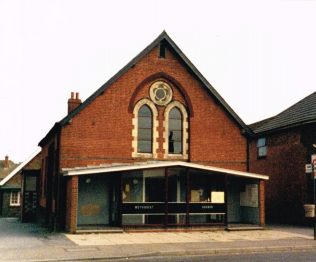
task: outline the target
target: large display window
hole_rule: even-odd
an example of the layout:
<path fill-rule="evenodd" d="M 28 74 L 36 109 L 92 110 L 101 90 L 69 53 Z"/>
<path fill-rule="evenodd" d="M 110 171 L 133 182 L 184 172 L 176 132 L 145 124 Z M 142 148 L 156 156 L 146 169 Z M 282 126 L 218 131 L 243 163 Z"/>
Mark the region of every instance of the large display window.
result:
<path fill-rule="evenodd" d="M 214 174 L 190 171 L 184 168 L 174 168 L 156 169 L 135 171 L 123 174 L 121 175 L 122 205 L 121 211 L 122 217 L 122 226 L 179 226 L 203 224 L 225 223 L 226 208 L 225 201 L 225 177 Z"/>

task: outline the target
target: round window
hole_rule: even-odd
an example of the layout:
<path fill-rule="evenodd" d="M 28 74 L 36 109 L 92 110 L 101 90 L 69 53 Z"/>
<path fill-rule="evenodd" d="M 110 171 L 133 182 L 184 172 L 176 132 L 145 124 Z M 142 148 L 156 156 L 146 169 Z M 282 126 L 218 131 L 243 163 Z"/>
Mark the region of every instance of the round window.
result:
<path fill-rule="evenodd" d="M 170 86 L 166 83 L 162 81 L 156 81 L 150 88 L 150 97 L 153 102 L 158 105 L 166 105 L 171 101 L 172 97 L 172 90 Z"/>

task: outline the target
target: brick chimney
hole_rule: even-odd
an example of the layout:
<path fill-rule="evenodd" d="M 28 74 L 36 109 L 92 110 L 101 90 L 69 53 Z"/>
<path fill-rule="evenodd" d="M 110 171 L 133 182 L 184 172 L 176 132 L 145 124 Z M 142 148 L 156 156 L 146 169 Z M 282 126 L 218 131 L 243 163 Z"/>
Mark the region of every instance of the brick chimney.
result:
<path fill-rule="evenodd" d="M 9 168 L 9 158 L 6 154 L 3 166 L 5 168 Z"/>
<path fill-rule="evenodd" d="M 79 93 L 75 92 L 77 93 L 71 92 L 71 98 L 68 99 L 68 114 L 74 110 L 81 104 L 81 100 L 79 98 Z"/>

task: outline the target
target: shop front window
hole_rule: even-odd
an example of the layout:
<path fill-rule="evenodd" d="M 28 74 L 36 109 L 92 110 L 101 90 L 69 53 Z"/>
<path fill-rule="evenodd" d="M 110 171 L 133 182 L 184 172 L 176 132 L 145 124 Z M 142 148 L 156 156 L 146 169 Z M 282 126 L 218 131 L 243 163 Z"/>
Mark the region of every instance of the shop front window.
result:
<path fill-rule="evenodd" d="M 225 192 L 224 186 L 225 182 L 223 176 L 210 175 L 206 173 L 197 172 L 190 174 L 189 209 L 189 218 L 190 224 L 220 223 L 224 223 L 225 207 Z"/>
<path fill-rule="evenodd" d="M 195 172 L 196 171 L 189 172 L 184 168 L 179 168 L 174 167 L 166 169 L 155 169 L 130 172 L 122 175 L 122 222 L 123 226 L 159 226 L 166 225 L 171 226 L 219 223 L 224 223 L 225 213 L 226 208 L 225 203 L 225 181 L 224 176 L 207 173 Z"/>
<path fill-rule="evenodd" d="M 160 225 L 164 223 L 164 214 L 165 210 L 164 206 L 165 200 L 165 176 L 164 169 L 156 169 L 152 170 L 146 170 L 122 175 L 122 181 L 123 219 L 123 225 Z"/>

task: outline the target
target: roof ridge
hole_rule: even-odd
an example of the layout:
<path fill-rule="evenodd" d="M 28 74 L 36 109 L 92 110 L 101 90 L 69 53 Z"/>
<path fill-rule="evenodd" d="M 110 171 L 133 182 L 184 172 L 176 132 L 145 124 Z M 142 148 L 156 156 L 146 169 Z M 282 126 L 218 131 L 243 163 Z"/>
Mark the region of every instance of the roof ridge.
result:
<path fill-rule="evenodd" d="M 298 120 L 300 121 L 295 121 L 295 115 L 298 116 L 303 114 L 304 112 L 304 119 L 305 117 L 307 121 L 308 120 L 315 118 L 315 122 L 316 121 L 316 117 L 313 115 L 305 115 L 306 112 L 311 112 L 310 106 L 314 104 L 313 101 L 308 100 L 314 98 L 315 94 L 316 96 L 316 91 L 314 91 L 314 92 L 307 96 L 301 99 L 289 107 L 282 111 L 278 114 L 274 116 L 272 120 L 260 126 L 253 131 L 256 133 L 258 133 L 270 131 L 284 127 L 288 125 L 290 126 L 294 124 L 300 123 L 304 124 L 305 120 L 302 121 L 302 117 Z M 282 119 L 282 116 L 286 116 L 289 115 L 292 117 L 288 118 Z M 306 105 L 302 107 L 299 107 L 303 105 Z M 316 115 L 316 110 L 315 113 Z"/>
<path fill-rule="evenodd" d="M 198 70 L 177 45 L 170 37 L 165 30 L 161 34 L 121 69 L 91 95 L 82 103 L 75 109 L 54 125 L 54 126 L 48 133 L 39 143 L 40 145 L 48 138 L 50 134 L 57 130 L 58 126 L 63 126 L 66 124 L 83 109 L 92 102 L 95 98 L 104 93 L 105 90 L 113 83 L 125 73 L 144 56 L 163 40 L 167 41 L 171 47 L 183 61 L 185 65 L 189 68 L 208 90 L 218 101 L 237 123 L 241 127 L 246 131 L 246 133 L 252 134 L 252 131 L 234 111 L 215 89 Z"/>

